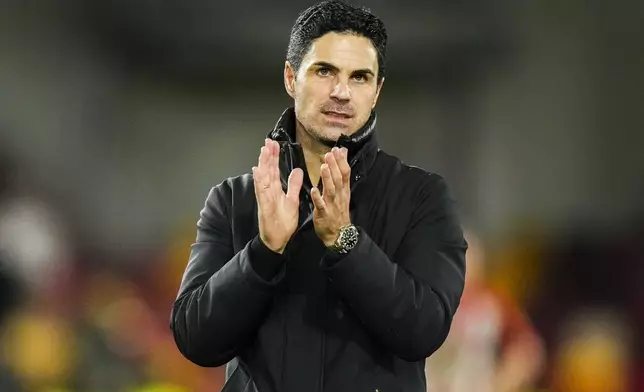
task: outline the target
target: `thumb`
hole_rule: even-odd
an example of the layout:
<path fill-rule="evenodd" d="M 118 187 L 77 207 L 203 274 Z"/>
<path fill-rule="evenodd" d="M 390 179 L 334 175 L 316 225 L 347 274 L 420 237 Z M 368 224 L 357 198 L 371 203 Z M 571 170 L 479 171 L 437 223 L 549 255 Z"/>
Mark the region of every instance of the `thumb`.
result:
<path fill-rule="evenodd" d="M 288 181 L 287 198 L 295 202 L 299 201 L 299 195 L 303 182 L 303 172 L 301 168 L 296 168 L 290 173 Z"/>

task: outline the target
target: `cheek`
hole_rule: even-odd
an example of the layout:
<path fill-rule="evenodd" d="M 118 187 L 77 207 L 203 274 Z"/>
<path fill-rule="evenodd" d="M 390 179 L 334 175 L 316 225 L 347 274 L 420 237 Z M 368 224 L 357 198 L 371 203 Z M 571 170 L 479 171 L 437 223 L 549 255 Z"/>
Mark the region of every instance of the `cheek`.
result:
<path fill-rule="evenodd" d="M 359 100 L 355 100 L 356 109 L 360 110 L 361 113 L 366 113 L 366 116 L 369 116 L 371 111 L 373 107 L 376 96 L 375 92 L 371 91 L 362 95 Z"/>
<path fill-rule="evenodd" d="M 299 106 L 307 111 L 312 111 L 317 109 L 324 100 L 323 94 L 319 88 L 311 88 L 315 86 L 303 86 L 296 90 L 296 101 Z"/>
<path fill-rule="evenodd" d="M 311 89 L 304 86 L 295 89 L 295 95 L 294 104 L 297 116 L 300 120 L 310 124 L 317 121 L 316 117 L 317 109 L 319 106 L 318 102 L 314 93 Z"/>

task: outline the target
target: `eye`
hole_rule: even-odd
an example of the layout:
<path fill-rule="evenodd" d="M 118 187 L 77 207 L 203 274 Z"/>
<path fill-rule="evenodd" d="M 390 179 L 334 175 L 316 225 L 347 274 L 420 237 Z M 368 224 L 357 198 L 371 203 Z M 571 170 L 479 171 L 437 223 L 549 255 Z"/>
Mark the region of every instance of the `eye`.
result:
<path fill-rule="evenodd" d="M 368 79 L 366 75 L 362 74 L 356 74 L 358 75 L 354 75 L 353 78 L 356 82 L 363 83 L 367 82 Z"/>
<path fill-rule="evenodd" d="M 317 71 L 318 76 L 324 77 L 329 76 L 332 74 L 331 70 L 328 68 L 319 68 Z"/>

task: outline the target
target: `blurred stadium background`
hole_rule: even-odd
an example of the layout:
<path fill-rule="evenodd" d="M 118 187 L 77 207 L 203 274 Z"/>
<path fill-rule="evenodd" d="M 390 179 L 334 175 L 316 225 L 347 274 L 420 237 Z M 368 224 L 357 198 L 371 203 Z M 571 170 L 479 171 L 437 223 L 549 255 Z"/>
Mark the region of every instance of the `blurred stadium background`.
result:
<path fill-rule="evenodd" d="M 195 223 L 209 189 L 227 177 L 251 170 L 264 137 L 290 101 L 283 90 L 282 71 L 288 35 L 298 13 L 314 1 L 184 1 L 64 0 L 44 2 L 2 0 L 0 10 L 0 297 L 1 309 L 0 392 L 219 391 L 224 369 L 201 369 L 184 360 L 175 348 L 168 326 L 169 312 L 195 233 Z M 545 364 L 535 382 L 524 391 L 609 392 L 644 391 L 644 344 L 640 338 L 644 321 L 644 42 L 644 1 L 471 1 L 363 0 L 387 24 L 390 36 L 388 76 L 379 107 L 379 137 L 382 147 L 405 161 L 445 175 L 461 205 L 464 219 L 486 248 L 486 284 L 508 299 L 542 344 Z"/>

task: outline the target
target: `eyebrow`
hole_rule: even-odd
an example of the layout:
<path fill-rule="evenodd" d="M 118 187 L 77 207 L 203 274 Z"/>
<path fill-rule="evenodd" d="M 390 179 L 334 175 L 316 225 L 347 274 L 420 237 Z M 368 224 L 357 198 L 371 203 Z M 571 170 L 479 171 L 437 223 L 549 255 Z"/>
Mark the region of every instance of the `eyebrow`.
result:
<path fill-rule="evenodd" d="M 338 67 L 334 65 L 324 61 L 319 61 L 312 64 L 312 66 L 322 68 L 327 68 L 334 71 L 339 71 Z M 355 70 L 351 73 L 355 75 L 357 74 L 360 75 L 368 75 L 375 76 L 374 72 L 368 68 Z"/>

